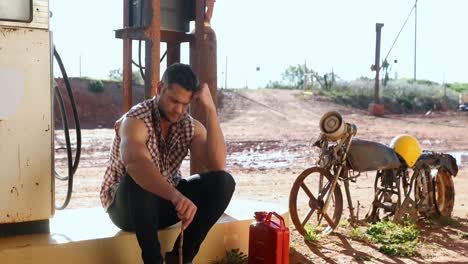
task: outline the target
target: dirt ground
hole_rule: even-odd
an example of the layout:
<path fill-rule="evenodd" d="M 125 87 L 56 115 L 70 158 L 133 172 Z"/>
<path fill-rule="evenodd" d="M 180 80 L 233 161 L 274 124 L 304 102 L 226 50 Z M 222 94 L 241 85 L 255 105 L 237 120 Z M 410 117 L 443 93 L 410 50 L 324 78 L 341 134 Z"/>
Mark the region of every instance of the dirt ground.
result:
<path fill-rule="evenodd" d="M 459 224 L 453 225 L 421 225 L 422 234 L 420 250 L 421 256 L 409 258 L 398 258 L 390 257 L 378 252 L 378 248 L 372 244 L 354 241 L 348 237 L 346 228 L 339 228 L 335 233 L 312 244 L 305 243 L 303 237 L 298 234 L 293 225 L 289 226 L 292 232 L 290 263 L 359 263 L 358 259 L 365 256 L 370 257 L 369 263 L 468 263 L 468 240 L 460 238 L 459 233 L 468 232 L 468 195 L 465 191 L 468 187 L 468 136 L 468 113 L 456 112 L 433 112 L 415 115 L 388 115 L 382 118 L 370 116 L 364 111 L 336 105 L 324 98 L 316 97 L 297 91 L 263 89 L 253 90 L 221 91 L 219 99 L 220 105 L 219 116 L 228 147 L 228 171 L 234 175 L 237 185 L 233 200 L 237 198 L 279 203 L 287 205 L 290 189 L 297 175 L 305 169 L 312 166 L 318 155 L 317 149 L 312 148 L 310 143 L 320 134 L 318 124 L 322 114 L 331 110 L 339 111 L 347 122 L 353 122 L 358 128 L 357 137 L 386 144 L 397 134 L 410 134 L 419 139 L 423 149 L 453 153 L 457 156 L 460 172 L 454 180 L 456 197 L 453 219 Z M 79 167 L 75 176 L 73 196 L 69 208 L 100 206 L 99 191 L 113 135 L 113 129 L 87 129 L 82 131 L 83 138 L 82 155 Z M 374 173 L 364 173 L 351 185 L 353 202 L 360 202 L 360 217 L 364 216 L 370 205 L 373 191 Z M 62 131 L 56 131 L 56 169 L 61 173 L 65 173 L 66 163 Z M 62 201 L 66 190 L 66 184 L 57 182 L 56 187 L 57 202 Z M 184 175 L 189 173 L 188 158 L 181 167 Z M 349 217 L 349 211 L 345 207 L 342 219 Z"/>

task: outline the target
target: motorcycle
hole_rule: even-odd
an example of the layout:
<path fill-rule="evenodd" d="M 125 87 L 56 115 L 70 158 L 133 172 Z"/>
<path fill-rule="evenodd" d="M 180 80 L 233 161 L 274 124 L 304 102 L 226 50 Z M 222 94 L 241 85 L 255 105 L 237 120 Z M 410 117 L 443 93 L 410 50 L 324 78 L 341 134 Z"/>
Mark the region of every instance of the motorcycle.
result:
<path fill-rule="evenodd" d="M 458 169 L 455 158 L 448 154 L 429 151 L 424 151 L 416 157 L 414 164 L 409 164 L 394 148 L 375 142 L 355 138 L 357 131 L 356 125 L 351 123 L 345 123 L 339 113 L 333 111 L 324 114 L 320 121 L 321 132 L 313 146 L 320 148 L 319 158 L 316 165 L 305 170 L 296 178 L 290 192 L 289 207 L 291 219 L 298 232 L 304 236 L 310 226 L 318 233 L 329 234 L 337 228 L 343 212 L 343 200 L 340 183 L 344 186 L 350 215 L 350 222 L 353 226 L 359 222 L 358 215 L 352 201 L 352 195 L 350 189 L 350 182 L 357 182 L 357 178 L 364 172 L 376 171 L 373 199 L 370 212 L 366 216 L 365 220 L 369 222 L 375 222 L 385 219 L 399 222 L 408 217 L 416 221 L 418 216 L 425 217 L 434 214 L 450 217 L 453 210 L 455 195 L 453 179 L 458 173 Z M 307 212 L 301 213 L 305 207 Z"/>

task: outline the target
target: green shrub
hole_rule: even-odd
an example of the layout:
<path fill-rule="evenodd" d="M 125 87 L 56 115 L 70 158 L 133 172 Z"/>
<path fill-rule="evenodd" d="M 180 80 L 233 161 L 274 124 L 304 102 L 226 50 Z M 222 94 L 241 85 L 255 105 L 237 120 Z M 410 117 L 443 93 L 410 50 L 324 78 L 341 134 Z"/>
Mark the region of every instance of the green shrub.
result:
<path fill-rule="evenodd" d="M 226 258 L 222 260 L 213 261 L 210 263 L 215 264 L 247 264 L 248 262 L 248 256 L 246 255 L 237 248 L 238 249 L 233 249 L 229 251 L 226 251 Z"/>
<path fill-rule="evenodd" d="M 349 220 L 345 219 L 346 220 L 341 220 L 339 223 L 339 227 L 342 228 L 347 228 L 351 226 L 351 222 L 350 224 Z"/>
<path fill-rule="evenodd" d="M 445 95 L 448 103 L 449 108 L 455 110 L 458 106 L 458 94 L 449 89 L 445 90 L 443 86 L 431 81 L 423 80 L 415 82 L 411 80 L 390 80 L 385 88 L 382 85 L 379 91 L 380 98 L 380 102 L 385 105 L 386 112 L 393 113 L 406 113 L 425 112 L 429 110 L 440 109 L 440 107 Z M 344 81 L 338 82 L 329 90 L 320 90 L 316 94 L 321 94 L 332 98 L 336 103 L 362 109 L 367 109 L 369 104 L 374 101 L 374 84 L 373 80 L 367 80 L 362 78 L 354 81 Z"/>
<path fill-rule="evenodd" d="M 371 261 L 371 257 L 363 255 L 357 255 L 354 257 L 356 260 L 357 261 Z"/>
<path fill-rule="evenodd" d="M 450 89 L 456 92 L 460 93 L 464 93 L 468 92 L 468 83 L 452 83 L 447 85 L 449 89 Z"/>
<path fill-rule="evenodd" d="M 391 244 L 383 245 L 379 248 L 379 252 L 392 256 L 407 257 L 418 256 L 419 254 L 417 251 L 417 243 L 413 242 L 406 242 L 408 243 L 396 244 Z"/>
<path fill-rule="evenodd" d="M 314 227 L 310 225 L 306 225 L 305 227 L 306 233 L 304 237 L 304 240 L 310 242 L 314 242 L 319 240 L 320 238 L 316 231 L 316 227 Z"/>
<path fill-rule="evenodd" d="M 459 235 L 459 237 L 462 239 L 466 239 L 464 240 L 468 239 L 468 233 L 464 232 L 460 232 Z"/>
<path fill-rule="evenodd" d="M 420 232 L 414 224 L 401 225 L 388 221 L 384 221 L 371 225 L 368 229 L 366 233 L 370 241 L 382 244 L 379 249 L 380 252 L 392 256 L 397 256 L 406 257 L 418 255 L 417 249 Z"/>
<path fill-rule="evenodd" d="M 91 80 L 88 87 L 89 91 L 93 92 L 94 93 L 100 93 L 104 92 L 104 85 L 102 81 L 98 80 Z"/>
<path fill-rule="evenodd" d="M 275 81 L 274 82 L 270 81 L 269 82 L 266 86 L 266 88 L 271 89 L 285 89 L 289 90 L 296 89 L 302 89 L 295 86 L 285 84 L 281 82 Z"/>
<path fill-rule="evenodd" d="M 365 241 L 367 239 L 366 235 L 363 231 L 358 228 L 354 228 L 350 230 L 348 234 L 351 239 L 359 241 Z"/>

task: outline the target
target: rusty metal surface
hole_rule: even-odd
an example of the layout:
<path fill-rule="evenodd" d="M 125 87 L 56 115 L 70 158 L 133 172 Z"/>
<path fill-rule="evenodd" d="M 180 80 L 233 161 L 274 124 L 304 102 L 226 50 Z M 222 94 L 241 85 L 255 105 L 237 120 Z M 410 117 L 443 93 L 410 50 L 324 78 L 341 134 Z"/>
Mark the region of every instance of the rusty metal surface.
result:
<path fill-rule="evenodd" d="M 115 36 L 116 38 L 125 39 L 144 40 L 148 40 L 149 38 L 146 32 L 146 28 L 123 28 L 125 29 L 121 29 L 115 30 Z"/>
<path fill-rule="evenodd" d="M 167 67 L 168 67 L 174 63 L 176 63 L 180 62 L 180 57 L 181 51 L 180 47 L 181 47 L 180 43 L 176 43 L 168 42 L 167 45 L 167 61 L 166 59 Z"/>
<path fill-rule="evenodd" d="M 182 32 L 175 32 L 163 30 L 162 29 L 160 33 L 161 35 L 161 41 L 164 42 L 171 42 L 175 43 L 186 42 L 190 42 L 194 40 L 194 36 L 193 34 L 189 34 Z"/>
<path fill-rule="evenodd" d="M 211 19 L 213 14 L 214 6 L 214 0 L 206 0 L 206 5 L 207 9 L 205 17 L 205 19 L 204 23 L 208 25 L 211 25 Z"/>
<path fill-rule="evenodd" d="M 200 82 L 202 82 L 204 77 L 200 71 L 200 67 L 201 59 L 204 57 L 202 45 L 201 44 L 203 40 L 204 19 L 205 13 L 205 5 L 204 0 L 195 0 L 195 28 L 194 32 L 195 38 L 192 44 L 194 49 L 191 51 L 192 59 L 191 63 L 194 70 L 198 75 L 200 79 Z"/>
<path fill-rule="evenodd" d="M 414 167 L 417 168 L 423 168 L 424 166 L 432 168 L 437 168 L 441 167 L 455 177 L 458 172 L 458 167 L 455 159 L 452 155 L 448 154 L 429 151 L 424 151 L 418 159 Z"/>
<path fill-rule="evenodd" d="M 352 169 L 360 172 L 377 170 L 398 168 L 402 165 L 397 155 L 394 150 L 382 144 L 375 142 L 363 140 L 355 139 L 351 142 L 351 146 L 347 157 Z"/>
<path fill-rule="evenodd" d="M 161 4 L 161 9 L 160 19 L 161 29 L 180 32 L 188 32 L 190 28 L 190 21 L 193 16 L 193 10 L 192 1 L 182 0 L 160 0 Z"/>
<path fill-rule="evenodd" d="M 455 200 L 455 191 L 454 184 L 452 176 L 448 171 L 442 170 L 438 170 L 434 183 L 435 191 L 433 196 L 435 207 L 438 213 L 443 216 L 450 217 L 453 211 L 454 204 Z"/>
<path fill-rule="evenodd" d="M 123 42 L 123 100 L 123 104 L 122 109 L 123 113 L 127 112 L 132 106 L 132 44 L 131 39 L 124 39 Z M 124 25 L 123 23 L 124 28 L 127 28 L 129 24 L 129 18 L 130 14 L 129 7 L 129 0 L 124 0 Z"/>
<path fill-rule="evenodd" d="M 379 94 L 379 85 L 380 79 L 379 81 L 380 63 L 380 57 L 381 37 L 381 28 L 385 25 L 381 23 L 376 23 L 376 44 L 375 57 L 375 61 L 374 68 L 376 72 L 375 81 L 375 88 L 374 103 L 378 104 L 380 103 Z"/>
<path fill-rule="evenodd" d="M 160 76 L 160 40 L 161 42 L 160 33 L 160 10 L 161 0 L 152 0 L 153 11 L 152 16 L 151 22 L 149 30 L 151 42 L 151 45 L 146 44 L 148 45 L 146 56 L 146 66 L 151 65 L 151 67 L 146 69 L 146 79 L 147 83 L 145 85 L 145 98 L 147 99 L 155 96 L 157 88 L 157 82 L 159 82 Z"/>
<path fill-rule="evenodd" d="M 204 33 L 202 46 L 203 52 L 204 57 L 202 57 L 202 61 L 203 67 L 201 67 L 200 71 L 204 77 L 204 81 L 209 85 L 211 95 L 216 106 L 218 106 L 217 97 L 217 44 L 216 35 L 213 29 L 210 26 L 206 25 L 204 27 Z"/>
<path fill-rule="evenodd" d="M 201 83 L 206 83 L 209 85 L 211 94 L 216 105 L 217 92 L 216 61 L 216 35 L 209 25 L 205 25 L 205 0 L 195 0 L 195 30 L 194 32 L 195 36 L 194 40 L 190 42 L 190 63 L 198 76 Z M 206 126 L 206 117 L 199 105 L 193 104 L 191 106 L 191 112 L 192 116 Z M 200 173 L 203 169 L 192 160 L 190 168 L 191 174 Z"/>

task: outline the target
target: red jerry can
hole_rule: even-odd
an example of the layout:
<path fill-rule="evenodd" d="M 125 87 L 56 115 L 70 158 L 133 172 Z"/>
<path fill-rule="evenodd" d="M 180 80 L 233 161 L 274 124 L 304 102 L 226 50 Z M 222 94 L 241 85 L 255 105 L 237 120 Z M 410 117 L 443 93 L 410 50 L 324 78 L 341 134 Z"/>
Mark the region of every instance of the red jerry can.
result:
<path fill-rule="evenodd" d="M 289 264 L 289 239 L 290 235 L 288 227 L 286 226 L 283 218 L 275 212 L 268 213 L 263 211 L 261 212 L 255 212 L 255 221 L 250 225 L 249 236 L 249 251 L 248 264 Z M 279 219 L 279 221 L 271 220 L 272 215 Z"/>

